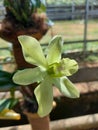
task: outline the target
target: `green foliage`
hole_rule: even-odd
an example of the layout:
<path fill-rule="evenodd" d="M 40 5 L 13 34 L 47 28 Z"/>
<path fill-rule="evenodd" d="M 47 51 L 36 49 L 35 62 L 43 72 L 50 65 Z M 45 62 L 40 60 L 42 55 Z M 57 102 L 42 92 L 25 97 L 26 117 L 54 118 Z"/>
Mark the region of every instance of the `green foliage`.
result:
<path fill-rule="evenodd" d="M 15 89 L 19 86 L 13 82 L 12 79 L 13 73 L 5 72 L 7 71 L 0 70 L 0 91 L 4 91 L 11 90 L 12 88 L 16 88 Z"/>
<path fill-rule="evenodd" d="M 13 98 L 10 98 L 6 99 L 1 99 L 0 102 L 0 112 L 1 112 L 5 109 L 11 109 L 18 103 L 18 99 Z"/>
<path fill-rule="evenodd" d="M 4 5 L 6 8 L 8 16 L 9 15 L 15 19 L 22 24 L 27 24 L 31 22 L 32 22 L 32 14 L 35 13 L 39 8 L 41 13 L 42 12 L 45 11 L 46 7 L 45 6 L 45 1 L 43 0 L 4 0 Z"/>
<path fill-rule="evenodd" d="M 10 92 L 10 96 L 12 97 L 5 99 L 0 99 L 0 119 L 13 119 L 17 120 L 20 119 L 20 114 L 17 113 L 12 110 L 14 106 L 18 103 L 19 99 L 17 98 L 15 98 L 15 91 L 19 86 L 12 81 L 12 79 L 13 73 L 11 73 L 4 71 L 0 70 L 0 91 L 5 91 L 9 90 Z"/>
<path fill-rule="evenodd" d="M 84 61 L 91 62 L 98 62 L 98 56 L 96 55 L 90 55 L 84 59 Z"/>

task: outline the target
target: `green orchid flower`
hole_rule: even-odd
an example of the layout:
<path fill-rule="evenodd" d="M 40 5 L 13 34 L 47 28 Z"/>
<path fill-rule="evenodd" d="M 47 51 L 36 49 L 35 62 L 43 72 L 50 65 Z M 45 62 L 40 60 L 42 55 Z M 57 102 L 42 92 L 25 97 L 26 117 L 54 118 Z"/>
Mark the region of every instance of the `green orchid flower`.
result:
<path fill-rule="evenodd" d="M 29 68 L 22 70 L 17 71 L 13 77 L 13 81 L 17 84 L 23 85 L 27 85 L 31 84 L 35 82 L 38 82 L 38 86 L 35 88 L 34 93 L 36 97 L 38 104 L 38 115 L 41 117 L 43 117 L 47 115 L 51 112 L 52 108 L 53 96 L 53 85 L 59 89 L 64 95 L 70 98 L 77 98 L 79 97 L 79 93 L 77 89 L 76 89 L 74 85 L 67 77 L 75 73 L 78 69 L 78 65 L 76 61 L 72 59 L 66 58 L 61 59 L 61 55 L 62 51 L 63 41 L 61 37 L 62 36 L 56 35 L 58 36 L 53 37 L 48 46 L 47 50 L 47 55 L 45 56 L 40 45 L 39 40 L 38 42 L 35 38 L 29 37 L 31 36 L 21 35 L 23 36 L 19 36 L 18 39 L 22 47 L 23 54 L 26 61 L 31 64 L 36 65 L 36 67 L 34 68 Z"/>

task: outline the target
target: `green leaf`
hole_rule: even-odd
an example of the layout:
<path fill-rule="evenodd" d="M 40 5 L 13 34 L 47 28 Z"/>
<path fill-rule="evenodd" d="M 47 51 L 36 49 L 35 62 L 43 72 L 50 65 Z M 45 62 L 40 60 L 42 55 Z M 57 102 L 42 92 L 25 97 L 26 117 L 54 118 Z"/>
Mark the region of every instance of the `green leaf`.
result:
<path fill-rule="evenodd" d="M 24 56 L 25 59 L 28 63 L 36 65 L 43 68 L 47 68 L 47 63 L 44 55 L 39 42 L 34 38 L 29 36 L 23 35 L 22 35 L 18 37 L 20 44 L 21 44 Z"/>
<path fill-rule="evenodd" d="M 1 100 L 0 101 L 0 112 L 4 109 L 8 109 L 10 105 L 10 97 L 9 99 Z"/>
<path fill-rule="evenodd" d="M 18 99 L 12 98 L 10 100 L 10 104 L 9 109 L 11 109 L 20 101 Z"/>
<path fill-rule="evenodd" d="M 1 99 L 0 102 L 0 112 L 4 110 L 5 109 L 11 109 L 18 103 L 18 99 L 13 98 L 10 98 L 6 99 Z"/>
<path fill-rule="evenodd" d="M 13 82 L 12 79 L 13 74 L 11 73 L 9 73 L 5 71 L 0 70 L 0 91 L 5 91 L 9 90 L 14 87 L 16 90 L 18 87 L 18 85 Z"/>
<path fill-rule="evenodd" d="M 11 77 L 11 73 L 1 70 L 0 71 L 0 77 L 6 77 L 10 78 Z"/>
<path fill-rule="evenodd" d="M 54 79 L 54 84 L 60 91 L 62 93 L 67 97 L 72 98 L 79 98 L 79 92 L 76 88 L 74 84 L 66 77 L 61 77 L 63 78 L 58 78 Z"/>
<path fill-rule="evenodd" d="M 30 68 L 22 70 L 20 70 L 15 73 L 13 77 L 13 81 L 18 84 L 23 85 L 27 85 L 32 84 L 32 83 L 41 81 L 43 78 L 44 72 L 42 72 L 41 73 L 40 68 L 36 67 L 37 68 Z"/>
<path fill-rule="evenodd" d="M 54 71 L 55 75 L 68 76 L 70 76 L 75 73 L 78 69 L 78 65 L 76 61 L 72 59 L 67 58 L 63 58 L 59 63 L 54 66 Z"/>
<path fill-rule="evenodd" d="M 53 39 L 51 40 L 49 45 L 48 48 L 47 60 L 49 65 L 55 63 L 55 62 L 59 62 L 61 58 L 61 54 L 63 41 L 61 37 L 62 36 L 56 35 L 58 36 L 53 37 Z"/>
<path fill-rule="evenodd" d="M 38 104 L 39 108 L 38 106 L 38 115 L 41 117 L 43 117 L 47 115 L 51 112 L 52 108 L 53 96 L 53 91 L 51 79 L 48 77 L 47 76 L 39 86 L 35 88 L 34 93 L 36 97 Z"/>
<path fill-rule="evenodd" d="M 0 92 L 2 92 L 9 91 L 13 86 L 16 90 L 17 89 L 20 87 L 17 85 L 12 84 L 14 83 L 11 83 L 7 82 L 9 83 L 6 82 L 2 84 L 0 82 Z"/>

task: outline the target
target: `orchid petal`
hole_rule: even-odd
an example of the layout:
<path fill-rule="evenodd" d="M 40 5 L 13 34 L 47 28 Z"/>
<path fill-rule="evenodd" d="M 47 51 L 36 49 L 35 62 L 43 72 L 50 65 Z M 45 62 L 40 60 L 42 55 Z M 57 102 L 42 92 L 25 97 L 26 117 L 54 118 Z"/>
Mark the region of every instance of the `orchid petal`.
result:
<path fill-rule="evenodd" d="M 63 78 L 56 78 L 54 81 L 55 86 L 59 89 L 61 93 L 63 93 L 66 97 L 73 98 L 78 98 L 79 96 L 79 92 L 76 88 L 74 84 L 66 77 L 61 77 Z"/>
<path fill-rule="evenodd" d="M 46 77 L 44 81 L 43 79 L 43 83 L 42 81 L 41 84 L 37 87 L 35 88 L 34 93 L 36 97 L 38 104 L 39 108 L 38 109 L 38 115 L 41 117 L 43 117 L 47 115 L 51 112 L 52 108 L 53 96 L 53 91 L 51 79 L 47 78 Z"/>
<path fill-rule="evenodd" d="M 23 53 L 25 59 L 28 63 L 36 65 L 40 67 L 46 68 L 47 67 L 47 63 L 44 55 L 39 42 L 34 38 L 29 36 L 23 35 L 21 36 L 19 36 L 18 39 L 22 47 Z"/>
<path fill-rule="evenodd" d="M 67 76 L 70 76 L 75 73 L 78 69 L 78 65 L 76 61 L 72 59 L 67 58 L 63 58 L 58 64 L 54 66 L 54 69 L 55 73 L 54 71 L 55 75 Z"/>
<path fill-rule="evenodd" d="M 23 85 L 27 85 L 31 84 L 35 82 L 41 81 L 43 78 L 44 72 L 41 72 L 39 68 L 37 67 L 35 68 L 30 68 L 22 70 L 17 71 L 14 75 L 13 77 L 13 81 L 17 84 Z"/>
<path fill-rule="evenodd" d="M 61 58 L 61 54 L 63 41 L 61 37 L 61 36 L 58 35 L 56 36 L 51 40 L 49 45 L 48 48 L 47 60 L 49 65 L 55 63 L 55 62 L 59 62 Z"/>

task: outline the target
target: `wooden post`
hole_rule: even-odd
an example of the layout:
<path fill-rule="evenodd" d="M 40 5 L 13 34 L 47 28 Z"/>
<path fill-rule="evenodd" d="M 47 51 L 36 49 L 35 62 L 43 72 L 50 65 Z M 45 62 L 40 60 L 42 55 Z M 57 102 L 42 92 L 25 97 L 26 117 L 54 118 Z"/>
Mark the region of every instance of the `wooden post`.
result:
<path fill-rule="evenodd" d="M 85 5 L 85 13 L 84 26 L 84 45 L 83 49 L 84 53 L 86 52 L 87 48 L 87 29 L 88 21 L 88 17 L 89 5 L 89 0 L 86 0 Z"/>
<path fill-rule="evenodd" d="M 74 0 L 72 0 L 72 17 L 71 15 L 73 21 L 74 18 L 75 8 Z"/>

